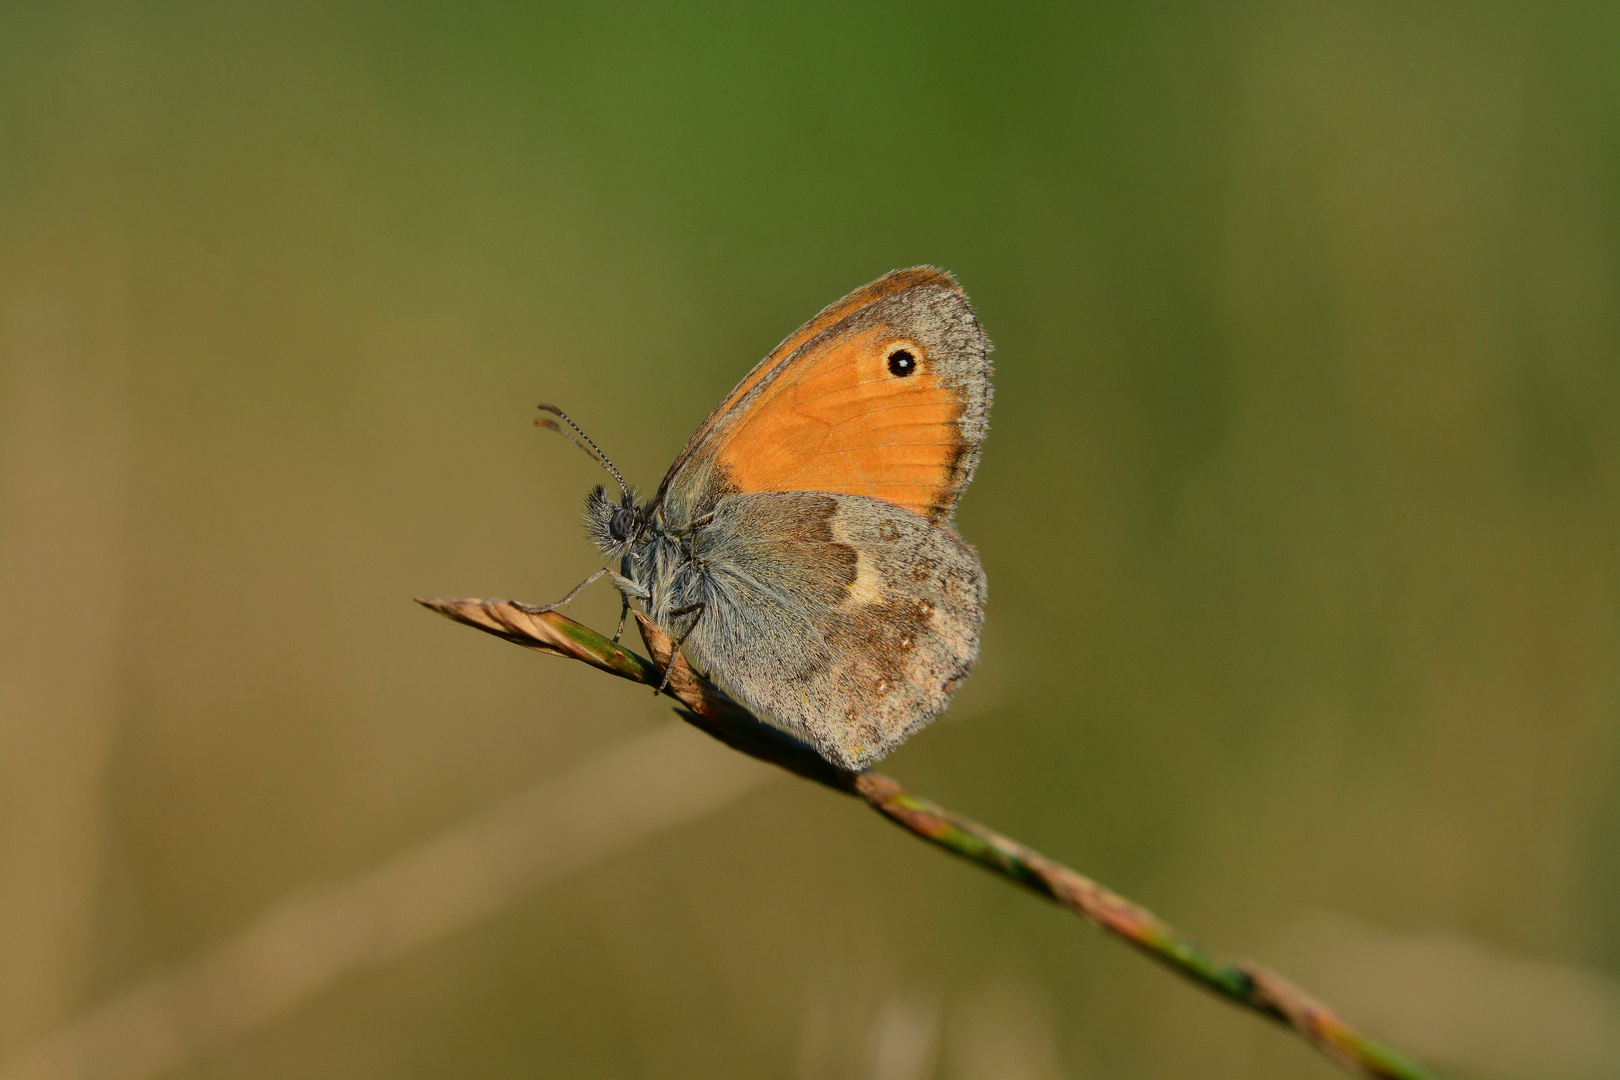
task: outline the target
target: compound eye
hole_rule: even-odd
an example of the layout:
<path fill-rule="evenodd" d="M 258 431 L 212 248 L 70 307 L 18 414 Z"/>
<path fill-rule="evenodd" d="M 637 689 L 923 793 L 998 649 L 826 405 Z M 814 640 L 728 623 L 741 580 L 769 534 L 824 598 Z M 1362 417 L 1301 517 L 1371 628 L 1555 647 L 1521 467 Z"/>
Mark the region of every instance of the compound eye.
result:
<path fill-rule="evenodd" d="M 622 508 L 615 511 L 609 522 L 609 535 L 615 541 L 621 542 L 630 538 L 635 526 L 635 512 L 629 508 Z"/>

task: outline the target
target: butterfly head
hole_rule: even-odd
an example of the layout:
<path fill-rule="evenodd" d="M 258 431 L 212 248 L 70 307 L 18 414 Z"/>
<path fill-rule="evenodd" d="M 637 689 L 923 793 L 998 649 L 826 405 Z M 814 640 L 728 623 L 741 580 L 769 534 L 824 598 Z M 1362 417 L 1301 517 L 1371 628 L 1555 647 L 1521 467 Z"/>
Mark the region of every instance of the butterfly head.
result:
<path fill-rule="evenodd" d="M 604 554 L 610 558 L 621 557 L 645 531 L 648 523 L 646 509 L 638 504 L 634 490 L 626 490 L 618 503 L 612 502 L 603 486 L 598 485 L 587 496 L 584 519 L 588 535 Z"/>

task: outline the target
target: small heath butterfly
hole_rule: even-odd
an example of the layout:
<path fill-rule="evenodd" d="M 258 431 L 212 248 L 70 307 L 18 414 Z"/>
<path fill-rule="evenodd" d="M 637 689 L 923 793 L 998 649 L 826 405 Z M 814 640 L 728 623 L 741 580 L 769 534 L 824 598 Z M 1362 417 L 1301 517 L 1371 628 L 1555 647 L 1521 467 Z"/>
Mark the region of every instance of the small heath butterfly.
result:
<path fill-rule="evenodd" d="M 617 503 L 599 485 L 586 499 L 587 534 L 620 570 L 600 570 L 556 605 L 565 604 L 601 575 L 610 573 L 628 608 L 633 599 L 727 690 L 758 714 L 814 745 L 827 760 L 848 770 L 866 767 L 937 716 L 977 656 L 987 582 L 974 550 L 951 527 L 951 513 L 977 465 L 991 398 L 989 342 L 952 275 L 924 265 L 892 272 L 823 310 L 762 360 L 699 426 L 650 500 L 641 501 L 595 445 L 555 406 L 540 406 L 571 427 L 619 483 Z M 537 422 L 568 435 L 549 417 Z"/>

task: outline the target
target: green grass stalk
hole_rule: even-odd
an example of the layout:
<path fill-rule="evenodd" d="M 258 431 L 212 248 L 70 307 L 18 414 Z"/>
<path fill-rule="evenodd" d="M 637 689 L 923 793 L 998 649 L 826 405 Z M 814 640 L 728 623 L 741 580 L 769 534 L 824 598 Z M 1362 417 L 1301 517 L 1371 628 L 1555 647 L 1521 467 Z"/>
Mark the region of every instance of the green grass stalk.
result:
<path fill-rule="evenodd" d="M 419 600 L 444 616 L 540 652 L 577 659 L 614 675 L 657 688 L 666 664 L 675 664 L 664 692 L 681 703 L 677 711 L 691 724 L 735 749 L 833 789 L 857 797 L 907 831 L 1080 914 L 1085 919 L 1216 995 L 1282 1024 L 1352 1072 L 1381 1080 L 1444 1080 L 1437 1073 L 1399 1051 L 1363 1034 L 1283 977 L 1258 964 L 1243 960 L 1223 961 L 1150 912 L 1075 871 L 981 825 L 910 792 L 891 777 L 868 770 L 849 772 L 827 763 L 812 747 L 757 718 L 675 655 L 670 638 L 643 615 L 636 613 L 643 640 L 654 658 L 651 662 L 564 615 L 505 600 Z"/>

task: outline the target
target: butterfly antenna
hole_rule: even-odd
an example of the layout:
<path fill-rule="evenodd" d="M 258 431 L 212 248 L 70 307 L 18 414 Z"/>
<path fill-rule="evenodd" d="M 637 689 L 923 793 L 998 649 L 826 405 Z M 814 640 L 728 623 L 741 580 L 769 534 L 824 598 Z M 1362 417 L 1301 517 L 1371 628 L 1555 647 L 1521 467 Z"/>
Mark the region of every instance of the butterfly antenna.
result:
<path fill-rule="evenodd" d="M 630 490 L 621 474 L 606 456 L 575 422 L 554 405 L 543 403 L 538 406 L 541 411 L 553 414 L 564 422 L 580 437 L 578 441 L 554 421 L 547 418 L 536 419 L 536 425 L 550 429 L 564 436 L 585 452 L 610 472 L 618 483 L 627 502 L 630 498 Z"/>

